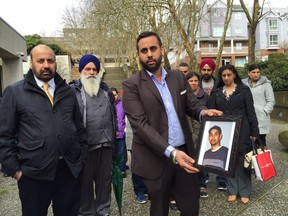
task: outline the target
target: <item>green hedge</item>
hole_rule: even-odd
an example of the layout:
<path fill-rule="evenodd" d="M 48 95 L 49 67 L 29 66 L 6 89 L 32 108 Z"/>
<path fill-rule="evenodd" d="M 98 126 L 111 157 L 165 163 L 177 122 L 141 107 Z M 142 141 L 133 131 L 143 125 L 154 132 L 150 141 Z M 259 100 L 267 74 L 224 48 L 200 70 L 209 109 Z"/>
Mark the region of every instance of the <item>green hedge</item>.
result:
<path fill-rule="evenodd" d="M 267 61 L 263 61 L 257 62 L 256 63 L 260 65 L 261 69 L 262 75 L 267 76 L 268 79 L 271 80 L 274 91 L 283 91 L 288 90 L 288 54 L 284 53 L 286 54 L 271 54 L 269 55 L 269 59 Z M 243 78 L 247 77 L 248 65 L 247 65 L 243 68 L 237 68 L 239 75 Z"/>

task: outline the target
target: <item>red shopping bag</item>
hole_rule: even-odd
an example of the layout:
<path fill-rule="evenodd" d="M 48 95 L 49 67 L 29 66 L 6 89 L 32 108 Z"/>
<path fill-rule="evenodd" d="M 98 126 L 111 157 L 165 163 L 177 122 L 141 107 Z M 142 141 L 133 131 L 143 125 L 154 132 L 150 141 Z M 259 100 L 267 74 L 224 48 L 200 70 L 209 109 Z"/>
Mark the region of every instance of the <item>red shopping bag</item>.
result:
<path fill-rule="evenodd" d="M 255 174 L 257 179 L 262 181 L 266 181 L 275 176 L 276 176 L 276 172 L 274 164 L 272 159 L 271 150 L 268 150 L 263 152 L 252 156 L 252 162 L 254 166 Z"/>

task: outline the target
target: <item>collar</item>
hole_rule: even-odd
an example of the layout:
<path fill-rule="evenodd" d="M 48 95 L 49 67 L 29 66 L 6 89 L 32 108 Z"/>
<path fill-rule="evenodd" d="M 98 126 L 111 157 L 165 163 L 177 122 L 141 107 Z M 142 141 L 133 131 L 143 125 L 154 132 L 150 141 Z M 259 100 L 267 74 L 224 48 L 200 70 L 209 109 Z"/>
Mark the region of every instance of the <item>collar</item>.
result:
<path fill-rule="evenodd" d="M 37 85 L 38 85 L 41 89 L 44 83 L 43 81 L 39 79 L 34 75 L 35 80 Z M 52 79 L 48 81 L 49 86 L 53 89 L 55 89 L 55 81 L 53 77 Z"/>
<path fill-rule="evenodd" d="M 161 66 L 162 74 L 161 79 L 161 83 L 163 83 L 167 75 L 167 71 L 162 67 Z M 148 74 L 151 78 L 153 77 L 157 80 L 155 75 L 149 71 L 145 69 Z"/>
<path fill-rule="evenodd" d="M 219 150 L 222 146 L 220 145 L 219 147 L 213 150 L 211 149 L 212 152 L 215 152 Z"/>

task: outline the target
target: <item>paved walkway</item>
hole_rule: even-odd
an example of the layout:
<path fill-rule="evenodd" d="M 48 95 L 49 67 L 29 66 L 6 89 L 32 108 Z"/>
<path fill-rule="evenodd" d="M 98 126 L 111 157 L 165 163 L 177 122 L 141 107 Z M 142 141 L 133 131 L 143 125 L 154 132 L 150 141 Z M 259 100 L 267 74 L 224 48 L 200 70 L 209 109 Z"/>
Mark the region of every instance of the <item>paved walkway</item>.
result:
<path fill-rule="evenodd" d="M 239 201 L 232 203 L 227 202 L 227 192 L 218 192 L 214 174 L 210 174 L 210 181 L 208 184 L 207 190 L 210 197 L 200 200 L 200 216 L 221 216 L 243 215 L 268 216 L 288 216 L 288 173 L 287 169 L 288 165 L 288 150 L 281 145 L 278 140 L 278 134 L 286 123 L 279 121 L 273 121 L 272 131 L 267 138 L 268 147 L 272 150 L 273 158 L 275 162 L 278 176 L 266 182 L 263 182 L 253 179 L 253 191 L 249 204 L 243 204 Z M 5 178 L 1 176 L 0 179 L 0 216 L 20 216 L 21 212 L 17 189 L 16 182 L 10 178 Z M 137 204 L 133 193 L 131 179 L 131 174 L 129 171 L 126 179 L 125 177 L 124 184 L 123 204 L 122 215 L 125 216 L 149 216 L 149 202 L 146 204 Z M 118 216 L 117 209 L 114 198 L 114 194 L 112 194 L 113 198 L 112 203 L 112 216 Z M 178 211 L 170 211 L 169 216 L 173 216 L 180 215 Z M 50 212 L 49 215 L 53 215 Z"/>

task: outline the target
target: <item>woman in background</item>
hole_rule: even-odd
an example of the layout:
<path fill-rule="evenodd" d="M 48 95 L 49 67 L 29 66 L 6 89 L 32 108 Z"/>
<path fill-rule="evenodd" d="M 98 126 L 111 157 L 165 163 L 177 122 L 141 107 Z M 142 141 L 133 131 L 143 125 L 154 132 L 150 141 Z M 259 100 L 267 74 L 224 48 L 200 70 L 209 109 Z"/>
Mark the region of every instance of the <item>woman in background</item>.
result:
<path fill-rule="evenodd" d="M 270 131 L 271 127 L 271 123 L 270 114 L 273 110 L 275 103 L 274 94 L 270 79 L 269 81 L 266 76 L 262 76 L 261 74 L 261 70 L 260 66 L 256 64 L 253 64 L 249 66 L 249 68 L 248 77 L 242 80 L 244 84 L 248 85 L 252 93 L 253 98 L 254 102 L 254 106 L 258 122 L 258 125 L 260 133 L 259 137 L 263 144 L 265 149 L 267 149 L 266 142 L 266 136 Z"/>
<path fill-rule="evenodd" d="M 191 72 L 186 75 L 187 80 L 191 87 L 195 95 L 201 104 L 206 106 L 206 103 L 209 97 L 207 93 L 199 86 L 200 82 L 200 75 L 195 72 Z M 201 170 L 198 174 L 198 182 L 200 190 L 200 197 L 203 198 L 207 198 L 208 194 L 206 190 L 207 184 L 206 186 L 207 175 L 208 177 L 208 172 L 204 170 Z M 192 118 L 189 117 L 189 125 L 191 122 L 192 135 L 193 141 L 195 148 L 196 149 L 197 149 L 198 139 L 200 127 L 200 123 Z"/>
<path fill-rule="evenodd" d="M 258 123 L 253 103 L 253 98 L 249 87 L 243 84 L 234 65 L 224 65 L 218 70 L 219 80 L 215 90 L 211 92 L 208 102 L 208 108 L 217 109 L 223 111 L 223 115 L 238 115 L 242 116 L 242 121 L 238 145 L 238 149 L 239 151 L 236 159 L 235 170 L 235 178 L 227 177 L 227 186 L 229 194 L 228 201 L 236 201 L 238 195 L 241 199 L 241 203 L 248 203 L 252 189 L 251 172 L 247 172 L 244 168 L 244 155 L 251 150 L 251 139 L 255 140 L 259 135 Z"/>

